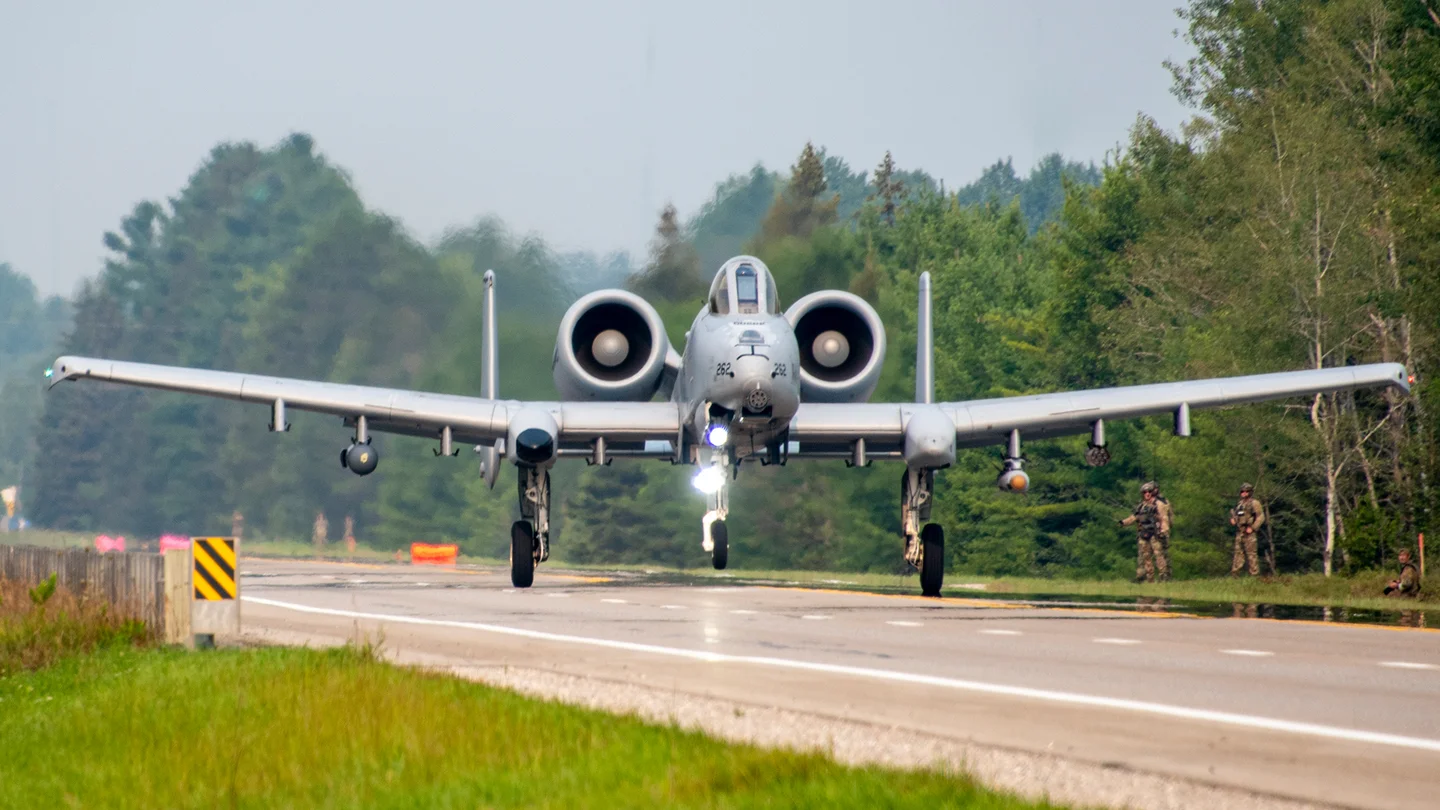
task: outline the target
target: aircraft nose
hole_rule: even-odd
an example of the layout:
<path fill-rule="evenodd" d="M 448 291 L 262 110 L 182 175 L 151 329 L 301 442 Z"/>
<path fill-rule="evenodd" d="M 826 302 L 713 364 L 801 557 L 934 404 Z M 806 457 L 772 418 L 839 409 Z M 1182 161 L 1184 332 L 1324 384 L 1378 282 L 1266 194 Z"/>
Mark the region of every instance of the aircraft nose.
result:
<path fill-rule="evenodd" d="M 741 405 L 747 411 L 757 413 L 764 411 L 772 406 L 772 391 L 771 364 L 767 359 L 758 357 L 743 357 L 738 359 L 736 366 L 737 377 L 741 384 Z"/>

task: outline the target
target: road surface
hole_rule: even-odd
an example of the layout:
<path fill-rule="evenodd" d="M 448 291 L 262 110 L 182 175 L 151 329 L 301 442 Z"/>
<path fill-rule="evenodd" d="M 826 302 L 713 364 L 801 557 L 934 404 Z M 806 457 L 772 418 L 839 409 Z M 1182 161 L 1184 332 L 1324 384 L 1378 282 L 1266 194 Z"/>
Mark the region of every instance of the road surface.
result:
<path fill-rule="evenodd" d="M 247 632 L 293 641 L 329 642 L 383 629 L 385 648 L 434 662 L 555 673 L 778 709 L 1098 766 L 1119 773 L 1157 774 L 1180 781 L 1334 806 L 1396 809 L 1440 807 L 1440 631 L 1241 619 L 1208 619 L 1118 610 L 1049 608 L 955 598 L 942 599 L 777 587 L 665 583 L 637 574 L 563 576 L 543 570 L 530 590 L 512 589 L 505 571 L 246 559 L 242 561 L 243 622 Z"/>

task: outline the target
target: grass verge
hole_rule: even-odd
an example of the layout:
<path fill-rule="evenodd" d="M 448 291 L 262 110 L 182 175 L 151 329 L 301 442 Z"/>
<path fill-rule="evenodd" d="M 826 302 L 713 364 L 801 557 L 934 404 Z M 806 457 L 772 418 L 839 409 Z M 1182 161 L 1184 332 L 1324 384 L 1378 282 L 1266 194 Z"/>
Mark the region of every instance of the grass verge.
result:
<path fill-rule="evenodd" d="M 152 640 L 151 630 L 143 623 L 99 601 L 82 599 L 61 590 L 55 590 L 53 578 L 49 585 L 32 588 L 0 579 L 0 678 L 27 670 L 38 669 L 71 654 L 119 645 L 144 645 Z"/>
<path fill-rule="evenodd" d="M 726 744 L 696 733 L 525 697 L 492 687 L 388 665 L 363 649 L 315 650 L 278 648 L 200 652 L 110 648 L 91 655 L 68 657 L 49 669 L 0 679 L 0 806 L 187 807 L 191 806 L 440 807 L 940 807 L 1006 809 L 1047 807 L 987 790 L 958 774 L 844 767 L 823 756 Z"/>

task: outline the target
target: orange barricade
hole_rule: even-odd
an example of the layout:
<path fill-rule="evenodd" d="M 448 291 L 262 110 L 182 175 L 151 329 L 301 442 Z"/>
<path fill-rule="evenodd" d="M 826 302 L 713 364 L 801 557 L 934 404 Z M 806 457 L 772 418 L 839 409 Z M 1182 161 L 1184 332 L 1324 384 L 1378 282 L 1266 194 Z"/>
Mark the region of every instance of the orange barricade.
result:
<path fill-rule="evenodd" d="M 412 564 L 455 564 L 458 557 L 458 544 L 433 544 L 416 542 L 411 544 L 410 552 Z"/>

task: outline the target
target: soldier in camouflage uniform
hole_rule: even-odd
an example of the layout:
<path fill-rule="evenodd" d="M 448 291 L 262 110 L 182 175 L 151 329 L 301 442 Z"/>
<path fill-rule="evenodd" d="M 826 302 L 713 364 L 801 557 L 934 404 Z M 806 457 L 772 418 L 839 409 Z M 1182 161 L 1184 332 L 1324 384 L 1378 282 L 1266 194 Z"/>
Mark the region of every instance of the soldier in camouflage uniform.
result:
<path fill-rule="evenodd" d="M 1247 566 L 1250 576 L 1259 576 L 1257 549 L 1257 532 L 1266 520 L 1263 504 L 1253 497 L 1253 487 L 1249 482 L 1241 484 L 1239 500 L 1231 512 L 1230 521 L 1236 528 L 1232 558 L 1231 576 L 1237 576 L 1243 565 Z"/>
<path fill-rule="evenodd" d="M 1160 560 L 1158 565 L 1161 581 L 1168 581 L 1170 577 L 1170 563 L 1169 542 L 1174 523 L 1174 515 L 1173 508 L 1167 498 L 1159 491 L 1157 485 L 1156 496 L 1156 501 L 1162 513 L 1162 525 L 1164 529 L 1159 535 L 1161 550 Z"/>
<path fill-rule="evenodd" d="M 1147 482 L 1141 486 L 1142 500 L 1131 515 L 1119 521 L 1121 526 L 1137 524 L 1137 564 L 1136 581 L 1156 581 L 1156 567 L 1160 569 L 1160 577 L 1163 581 L 1169 578 L 1168 561 L 1164 554 L 1162 535 L 1168 537 L 1169 532 L 1168 509 L 1162 508 L 1158 500 L 1158 488 L 1154 482 Z"/>
<path fill-rule="evenodd" d="M 1418 566 L 1412 561 L 1409 549 L 1402 549 L 1397 556 L 1401 567 L 1399 579 L 1391 580 L 1383 591 L 1384 595 L 1411 598 L 1418 598 L 1421 586 Z"/>

